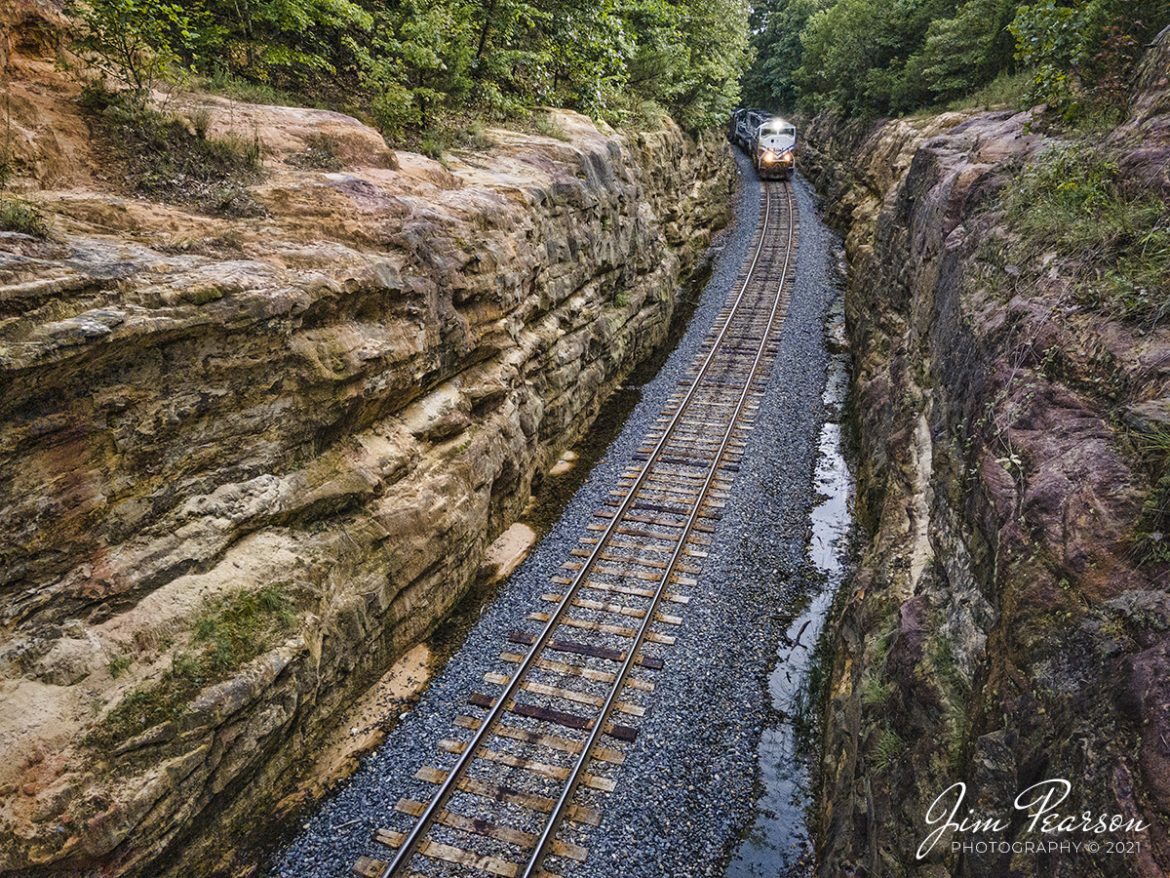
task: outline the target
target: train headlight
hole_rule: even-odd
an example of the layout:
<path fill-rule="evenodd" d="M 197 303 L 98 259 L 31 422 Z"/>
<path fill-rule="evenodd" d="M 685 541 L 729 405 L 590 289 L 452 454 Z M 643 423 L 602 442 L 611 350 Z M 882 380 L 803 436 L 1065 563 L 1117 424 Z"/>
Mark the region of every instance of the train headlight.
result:
<path fill-rule="evenodd" d="M 771 150 L 765 150 L 762 156 L 762 161 L 766 163 L 771 163 L 777 161 L 777 156 L 775 152 Z"/>

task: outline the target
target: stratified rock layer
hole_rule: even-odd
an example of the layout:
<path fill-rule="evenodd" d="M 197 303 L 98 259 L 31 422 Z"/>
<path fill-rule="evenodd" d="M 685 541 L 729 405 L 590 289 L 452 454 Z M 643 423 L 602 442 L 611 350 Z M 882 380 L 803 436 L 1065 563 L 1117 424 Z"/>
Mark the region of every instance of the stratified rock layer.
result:
<path fill-rule="evenodd" d="M 1003 217 L 996 197 L 1022 164 L 1046 146 L 1029 113 L 992 112 L 850 127 L 823 116 L 806 132 L 806 168 L 812 167 L 832 216 L 846 232 L 851 271 L 846 310 L 856 358 L 854 409 L 861 439 L 858 505 L 869 536 L 838 622 L 826 708 L 818 873 L 825 876 L 1134 876 L 1163 878 L 1170 864 L 1170 606 L 1164 564 L 1138 564 L 1132 547 L 1137 518 L 1151 485 L 1128 437 L 1129 430 L 1166 430 L 1170 381 L 1170 333 L 1163 327 L 1147 333 L 1077 305 L 1066 265 L 1052 254 L 1038 283 L 1017 282 L 1021 267 L 1003 263 Z M 1170 124 L 1166 108 L 1170 32 L 1149 55 L 1129 120 L 1109 139 L 1135 185 L 1165 187 Z M 1030 784 L 1059 777 L 1073 784 L 1062 814 L 1117 814 L 1146 823 L 1144 832 L 1033 834 L 1012 801 Z M 958 780 L 970 787 L 962 811 L 1011 821 L 1008 831 L 945 838 L 919 860 L 929 805 Z M 951 841 L 1039 842 L 1053 840 L 1101 843 L 1099 852 L 1037 854 L 1022 846 L 966 854 L 952 850 Z M 1138 843 L 1119 852 L 1106 852 L 1105 840 Z"/>
<path fill-rule="evenodd" d="M 536 479 L 587 427 L 611 389 L 666 336 L 680 279 L 726 216 L 733 164 L 721 138 L 694 142 L 669 124 L 654 132 L 621 137 L 571 113 L 554 114 L 564 139 L 491 130 L 492 147 L 452 155 L 448 165 L 387 149 L 377 133 L 341 114 L 186 97 L 171 102 L 221 135 L 230 131 L 262 143 L 265 179 L 249 189 L 265 216 L 231 221 L 105 191 L 101 180 L 115 178 L 82 140 L 69 86 L 43 60 L 18 58 L 12 88 L 20 183 L 47 214 L 55 233 L 46 241 L 0 233 L 0 507 L 3 511 L 0 667 L 0 872 L 7 874 L 218 874 L 224 834 L 268 819 L 332 715 L 447 613 L 473 580 L 488 544 L 518 516 Z M 112 745 L 106 725 L 125 698 L 165 686 L 174 657 L 194 648 L 192 627 L 212 600 L 273 586 L 293 601 L 297 618 L 285 639 L 203 689 L 171 718 Z M 324 143 L 332 170 L 311 170 Z"/>

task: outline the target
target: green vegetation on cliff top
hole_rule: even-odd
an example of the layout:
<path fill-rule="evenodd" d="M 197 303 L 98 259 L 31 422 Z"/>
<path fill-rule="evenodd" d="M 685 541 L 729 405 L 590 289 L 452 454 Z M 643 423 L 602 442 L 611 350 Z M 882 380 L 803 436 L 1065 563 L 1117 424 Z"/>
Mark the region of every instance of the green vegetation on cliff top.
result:
<path fill-rule="evenodd" d="M 969 101 L 1014 106 L 1044 102 L 1068 117 L 1115 113 L 1124 100 L 1134 65 L 1153 36 L 1170 22 L 1170 5 L 1163 0 L 1041 0 L 1032 4 L 1005 0 L 897 0 L 892 4 L 878 0 L 762 0 L 753 10 L 753 47 L 758 58 L 743 80 L 745 101 L 779 111 L 836 109 L 854 116 L 897 114 Z"/>
<path fill-rule="evenodd" d="M 604 0 L 598 3 L 545 0 L 204 0 L 181 4 L 156 0 L 77 0 L 72 4 L 73 50 L 110 81 L 142 96 L 159 80 L 196 77 L 205 86 L 260 100 L 313 105 L 343 110 L 373 122 L 391 141 L 419 144 L 478 118 L 522 118 L 541 104 L 574 108 L 611 123 L 634 123 L 656 117 L 662 108 L 692 130 L 721 123 L 738 99 L 738 80 L 749 58 L 747 0 Z"/>

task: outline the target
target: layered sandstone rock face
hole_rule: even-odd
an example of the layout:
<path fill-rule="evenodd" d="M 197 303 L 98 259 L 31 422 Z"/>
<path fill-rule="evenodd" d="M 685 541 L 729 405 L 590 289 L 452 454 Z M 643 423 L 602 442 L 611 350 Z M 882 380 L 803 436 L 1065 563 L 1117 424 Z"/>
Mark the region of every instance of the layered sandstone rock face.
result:
<path fill-rule="evenodd" d="M 493 147 L 453 153 L 446 164 L 388 149 L 376 131 L 337 113 L 172 95 L 169 110 L 262 144 L 264 177 L 248 189 L 262 215 L 231 220 L 122 194 L 93 150 L 72 84 L 56 73 L 37 42 L 8 32 L 8 83 L 17 186 L 49 216 L 48 240 L 0 232 L 0 507 L 3 511 L 0 585 L 0 872 L 26 874 L 219 874 L 220 831 L 268 820 L 332 716 L 438 622 L 472 582 L 488 544 L 518 516 L 537 477 L 586 429 L 609 392 L 666 335 L 680 279 L 726 216 L 734 165 L 718 137 L 696 143 L 673 127 L 623 137 L 570 113 L 555 114 L 564 139 L 490 130 Z M 331 169 L 314 171 L 308 157 L 328 142 Z"/>
<path fill-rule="evenodd" d="M 1165 326 L 1146 332 L 1078 304 L 1067 265 L 1053 253 L 1039 282 L 1016 282 L 1021 270 L 1002 258 L 1007 230 L 997 200 L 1021 164 L 1049 145 L 1031 113 L 989 112 L 851 127 L 820 118 L 806 134 L 805 168 L 812 168 L 832 216 L 846 233 L 851 268 L 846 307 L 856 360 L 854 408 L 861 433 L 859 510 L 869 533 L 851 589 L 843 598 L 826 705 L 819 869 L 824 876 L 1164 876 L 1170 866 L 1170 609 L 1165 564 L 1138 564 L 1133 541 L 1151 479 L 1134 447 L 1170 425 L 1170 333 Z M 1074 786 L 1060 813 L 1118 814 L 1145 822 L 1142 832 L 1059 836 L 1063 840 L 1130 840 L 1141 846 L 1121 854 L 952 853 L 949 836 L 920 861 L 928 806 L 953 782 L 968 782 L 966 809 L 1010 820 L 1011 829 L 965 840 L 1043 841 L 1011 806 L 1019 791 L 1050 777 L 1067 779 Z M 1146 61 L 1129 119 L 1108 138 L 1125 173 L 1169 197 L 1165 159 L 1170 152 L 1170 33 L 1164 33 Z"/>

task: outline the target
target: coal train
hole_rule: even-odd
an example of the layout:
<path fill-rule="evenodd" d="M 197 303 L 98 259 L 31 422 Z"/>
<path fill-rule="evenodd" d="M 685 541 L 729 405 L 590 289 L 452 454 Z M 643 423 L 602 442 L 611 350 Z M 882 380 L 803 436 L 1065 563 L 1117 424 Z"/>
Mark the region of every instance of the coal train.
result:
<path fill-rule="evenodd" d="M 796 157 L 796 129 L 793 124 L 764 110 L 752 108 L 739 108 L 731 115 L 728 137 L 751 157 L 756 170 L 762 179 L 791 179 L 795 171 Z"/>

